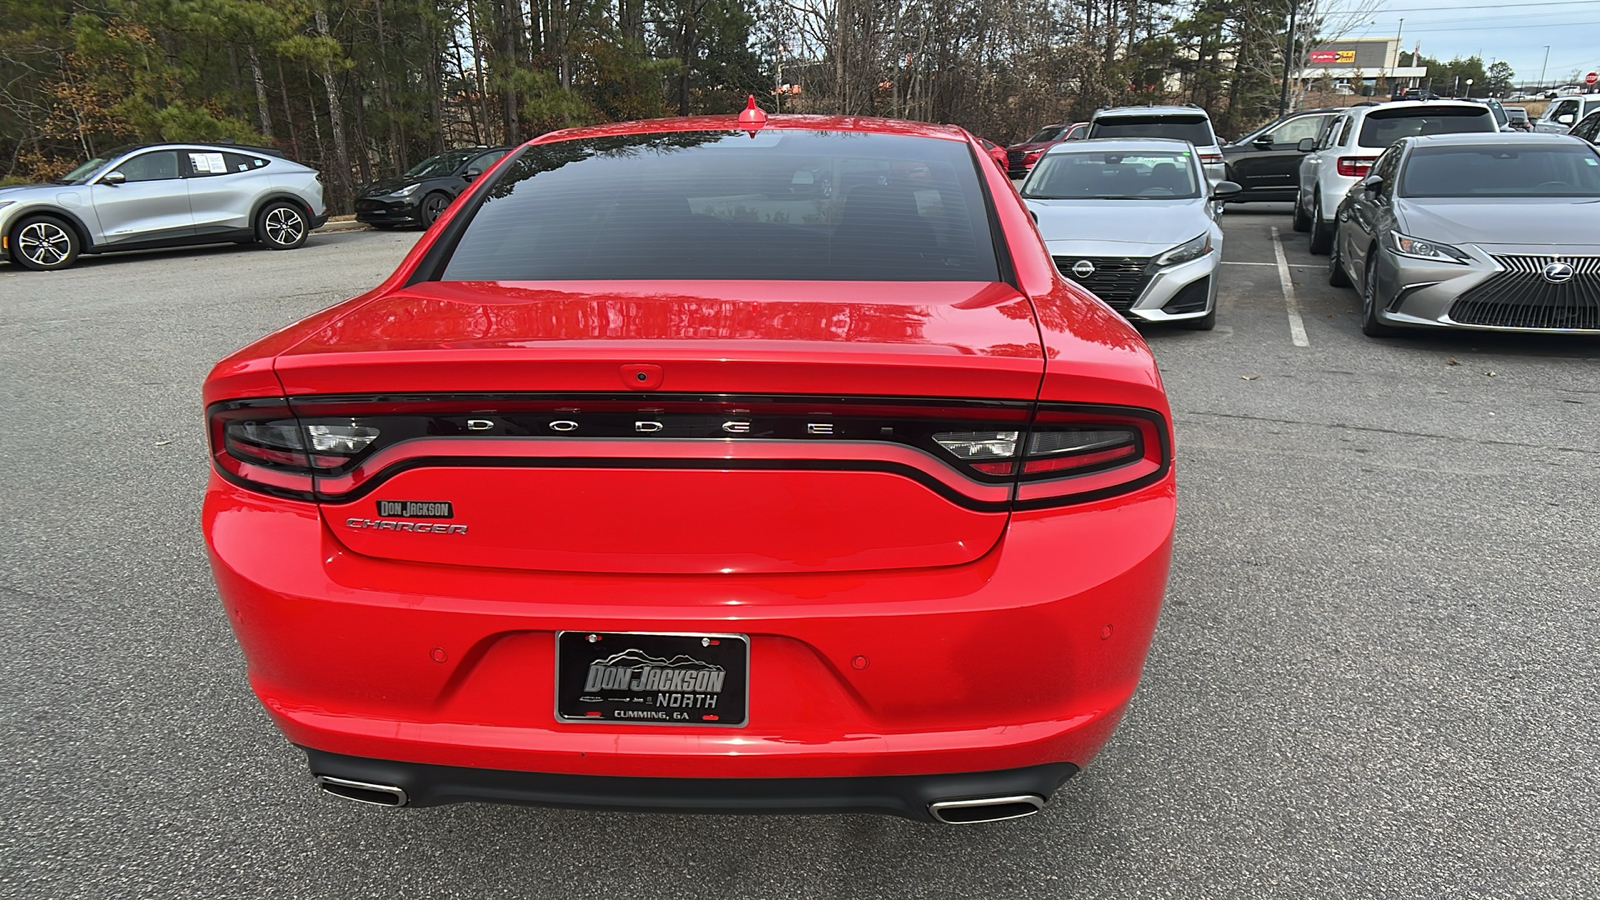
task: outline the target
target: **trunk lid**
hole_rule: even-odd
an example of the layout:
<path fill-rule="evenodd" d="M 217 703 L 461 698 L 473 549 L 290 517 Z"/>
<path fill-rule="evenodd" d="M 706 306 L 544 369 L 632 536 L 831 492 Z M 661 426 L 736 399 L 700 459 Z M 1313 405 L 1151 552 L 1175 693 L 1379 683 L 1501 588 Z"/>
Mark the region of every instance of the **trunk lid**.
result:
<path fill-rule="evenodd" d="M 1029 302 L 1008 285 L 987 283 L 681 282 L 610 284 L 427 283 L 382 296 L 329 323 L 277 359 L 274 368 L 303 421 L 369 421 L 388 435 L 353 469 L 317 479 L 325 516 L 335 536 L 356 553 L 397 560 L 524 569 L 638 573 L 829 572 L 961 564 L 982 556 L 1000 539 L 1009 513 L 1010 484 L 974 475 L 940 454 L 928 438 L 934 431 L 1021 428 L 1043 373 L 1044 357 Z"/>

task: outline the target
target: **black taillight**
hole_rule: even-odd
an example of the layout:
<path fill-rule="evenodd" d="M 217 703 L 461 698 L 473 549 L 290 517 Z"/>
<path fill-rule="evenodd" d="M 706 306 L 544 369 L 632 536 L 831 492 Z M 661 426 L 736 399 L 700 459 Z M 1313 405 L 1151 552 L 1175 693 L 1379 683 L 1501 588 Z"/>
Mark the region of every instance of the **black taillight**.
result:
<path fill-rule="evenodd" d="M 1028 431 L 943 432 L 933 435 L 934 441 L 959 463 L 986 477 L 1016 477 L 1020 500 L 1027 499 L 1025 506 L 1043 506 L 1080 501 L 1133 489 L 1163 474 L 1170 463 L 1166 425 L 1157 414 L 1141 410 L 1041 403 Z"/>
<path fill-rule="evenodd" d="M 311 475 L 348 469 L 382 435 L 379 428 L 350 419 L 319 420 L 307 421 L 298 417 L 283 399 L 236 401 L 214 405 L 207 411 L 213 461 L 221 474 L 237 483 L 269 493 L 309 500 L 314 488 Z"/>

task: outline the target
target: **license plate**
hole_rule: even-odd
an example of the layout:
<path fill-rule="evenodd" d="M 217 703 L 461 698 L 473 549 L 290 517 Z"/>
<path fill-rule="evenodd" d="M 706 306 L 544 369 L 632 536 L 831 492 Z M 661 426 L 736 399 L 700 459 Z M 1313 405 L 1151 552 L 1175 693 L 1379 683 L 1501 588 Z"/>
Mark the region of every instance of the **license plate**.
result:
<path fill-rule="evenodd" d="M 556 634 L 556 718 L 562 722 L 583 723 L 741 727 L 747 723 L 749 637 L 736 634 L 675 634 L 563 631 Z"/>

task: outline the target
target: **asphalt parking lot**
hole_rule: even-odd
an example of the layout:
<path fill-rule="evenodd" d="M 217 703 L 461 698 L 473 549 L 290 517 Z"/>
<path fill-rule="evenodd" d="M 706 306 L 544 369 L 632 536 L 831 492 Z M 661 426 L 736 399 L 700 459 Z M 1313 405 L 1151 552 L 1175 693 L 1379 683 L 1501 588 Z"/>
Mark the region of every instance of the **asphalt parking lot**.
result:
<path fill-rule="evenodd" d="M 1375 341 L 1360 334 L 1355 292 L 1326 286 L 1324 257 L 1310 257 L 1281 205 L 1230 209 L 1216 331 L 1149 330 L 1177 418 L 1180 501 L 1179 538 L 1167 604 L 1138 698 L 1107 750 L 1038 817 L 1004 825 L 946 829 L 875 817 L 677 817 L 474 806 L 388 812 L 315 794 L 303 761 L 258 708 L 208 574 L 197 519 L 207 466 L 198 387 L 213 361 L 250 339 L 378 282 L 416 239 L 415 233 L 349 232 L 314 236 L 306 249 L 283 254 L 242 246 L 86 259 L 65 273 L 37 274 L 0 264 L 0 502 L 11 534 L 0 557 L 0 756 L 0 897 L 311 897 L 796 898 L 1003 897 L 1588 897 L 1600 886 L 1600 601 L 1600 339 L 1448 334 Z"/>

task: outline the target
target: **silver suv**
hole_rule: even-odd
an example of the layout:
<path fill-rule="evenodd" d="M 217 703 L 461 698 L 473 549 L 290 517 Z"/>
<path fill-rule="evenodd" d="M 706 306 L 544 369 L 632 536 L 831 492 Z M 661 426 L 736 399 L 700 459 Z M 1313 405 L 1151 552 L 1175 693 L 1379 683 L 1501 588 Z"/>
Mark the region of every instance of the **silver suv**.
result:
<path fill-rule="evenodd" d="M 1301 149 L 1308 151 L 1300 164 L 1294 215 L 1294 230 L 1310 233 L 1310 251 L 1315 254 L 1327 254 L 1332 246 L 1336 211 L 1350 188 L 1366 176 L 1373 162 L 1394 142 L 1404 137 L 1457 133 L 1485 133 L 1499 131 L 1493 111 L 1485 105 L 1463 101 L 1403 101 L 1352 107 L 1326 125 L 1319 138 L 1302 140 Z"/>
<path fill-rule="evenodd" d="M 1204 110 L 1194 106 L 1147 106 L 1101 109 L 1092 116 L 1087 135 L 1088 139 L 1117 138 L 1163 138 L 1185 140 L 1194 146 L 1207 180 L 1213 185 L 1225 179 L 1226 175 L 1222 152 L 1208 116 Z"/>
<path fill-rule="evenodd" d="M 88 161 L 53 183 L 0 188 L 0 255 L 30 270 L 56 270 L 71 266 L 81 254 L 225 242 L 258 242 L 275 250 L 301 247 L 310 231 L 326 222 L 327 214 L 318 171 L 285 159 L 275 151 L 227 144 L 165 143 L 125 148 Z"/>

